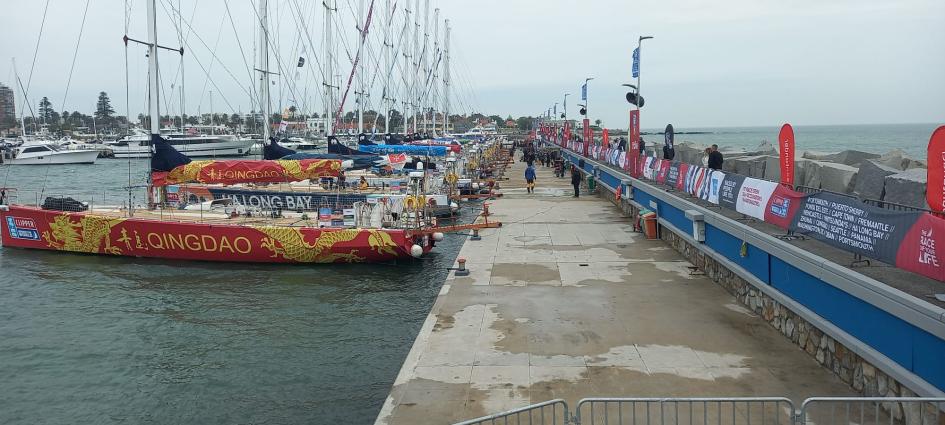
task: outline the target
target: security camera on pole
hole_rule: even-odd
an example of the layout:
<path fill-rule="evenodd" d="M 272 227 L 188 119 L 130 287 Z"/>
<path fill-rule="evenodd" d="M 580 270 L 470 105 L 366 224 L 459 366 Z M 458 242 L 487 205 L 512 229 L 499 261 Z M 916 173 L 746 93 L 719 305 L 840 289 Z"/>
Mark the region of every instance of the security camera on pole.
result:
<path fill-rule="evenodd" d="M 636 107 L 630 111 L 630 117 L 629 134 L 631 146 L 627 153 L 628 157 L 627 165 L 630 170 L 630 174 L 635 177 L 639 177 L 641 160 L 640 149 L 640 108 L 644 105 L 644 100 L 641 95 L 641 88 L 640 68 L 642 41 L 654 38 L 651 36 L 641 36 L 638 40 L 638 46 L 633 52 L 632 76 L 638 80 L 635 86 L 627 84 L 624 85 L 634 89 L 636 91 L 627 94 L 627 101 Z"/>

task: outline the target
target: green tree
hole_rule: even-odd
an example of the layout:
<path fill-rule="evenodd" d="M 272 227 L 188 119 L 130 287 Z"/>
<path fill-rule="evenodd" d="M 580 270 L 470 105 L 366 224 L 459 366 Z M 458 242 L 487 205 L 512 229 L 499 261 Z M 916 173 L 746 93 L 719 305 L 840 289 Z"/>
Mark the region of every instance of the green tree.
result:
<path fill-rule="evenodd" d="M 106 92 L 103 91 L 99 93 L 95 115 L 97 121 L 106 125 L 111 123 L 115 111 L 110 104 L 110 100 Z"/>
<path fill-rule="evenodd" d="M 529 116 L 529 117 L 522 116 L 524 117 L 520 117 L 516 120 L 517 128 L 520 130 L 524 131 L 530 129 L 533 123 L 534 118 Z"/>
<path fill-rule="evenodd" d="M 230 124 L 234 127 L 239 127 L 242 123 L 242 119 L 240 115 L 236 113 L 232 113 L 230 117 Z"/>
<path fill-rule="evenodd" d="M 599 128 L 600 128 L 602 121 L 603 120 L 597 119 L 595 121 L 595 125 Z"/>
<path fill-rule="evenodd" d="M 401 112 L 393 108 L 390 113 L 390 127 L 389 132 L 395 132 L 399 128 L 403 126 L 404 122 L 404 118 Z"/>
<path fill-rule="evenodd" d="M 47 123 L 52 121 L 54 111 L 52 108 L 51 103 L 48 99 L 48 97 L 43 97 L 39 103 L 39 115 L 40 119 Z"/>

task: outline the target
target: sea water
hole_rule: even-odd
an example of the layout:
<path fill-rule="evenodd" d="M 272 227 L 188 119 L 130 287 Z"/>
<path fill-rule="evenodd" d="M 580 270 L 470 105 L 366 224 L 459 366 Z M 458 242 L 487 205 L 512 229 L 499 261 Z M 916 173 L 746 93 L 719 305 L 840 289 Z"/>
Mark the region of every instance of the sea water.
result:
<path fill-rule="evenodd" d="M 417 261 L 372 265 L 257 265 L 139 259 L 0 248 L 0 400 L 1 424 L 181 424 L 253 424 L 371 423 L 379 411 L 465 237 L 450 234 L 429 256 Z M 35 196 L 69 195 L 114 204 L 126 198 L 131 168 L 131 186 L 143 184 L 147 162 L 138 160 L 101 159 L 94 165 L 40 166 L 0 166 L 0 187 L 18 187 L 30 203 Z M 134 203 L 144 202 L 144 189 L 134 188 Z"/>
<path fill-rule="evenodd" d="M 921 124 L 802 126 L 794 126 L 797 155 L 806 150 L 830 153 L 850 149 L 882 154 L 898 148 L 913 158 L 925 160 L 926 150 L 932 132 L 939 126 L 945 123 Z M 675 142 L 691 142 L 704 145 L 717 144 L 722 147 L 731 147 L 751 149 L 766 141 L 773 145 L 777 144 L 780 127 L 736 127 L 714 128 L 690 128 L 674 125 L 676 133 Z M 662 128 L 645 128 L 643 136 L 648 145 L 655 143 L 663 144 Z"/>

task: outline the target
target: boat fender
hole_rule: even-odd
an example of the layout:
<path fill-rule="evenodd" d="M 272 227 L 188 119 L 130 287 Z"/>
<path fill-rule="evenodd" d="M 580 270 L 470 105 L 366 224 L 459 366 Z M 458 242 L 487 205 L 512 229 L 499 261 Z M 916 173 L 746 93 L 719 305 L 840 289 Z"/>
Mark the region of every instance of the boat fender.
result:
<path fill-rule="evenodd" d="M 417 206 L 417 199 L 413 196 L 407 196 L 405 199 L 404 204 L 407 210 L 415 210 Z"/>
<path fill-rule="evenodd" d="M 410 249 L 410 253 L 413 257 L 418 258 L 422 256 L 423 254 L 423 249 L 420 245 L 416 244 L 413 244 Z"/>
<path fill-rule="evenodd" d="M 440 232 L 434 232 L 432 235 L 433 240 L 437 242 L 439 242 L 443 240 L 445 236 L 444 233 Z"/>

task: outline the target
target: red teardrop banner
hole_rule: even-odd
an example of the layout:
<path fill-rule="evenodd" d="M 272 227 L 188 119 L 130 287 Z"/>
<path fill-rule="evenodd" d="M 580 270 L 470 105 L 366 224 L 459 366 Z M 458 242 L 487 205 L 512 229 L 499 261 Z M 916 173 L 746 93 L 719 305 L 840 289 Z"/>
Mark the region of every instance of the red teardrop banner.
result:
<path fill-rule="evenodd" d="M 927 152 L 928 167 L 927 170 L 927 183 L 926 198 L 930 209 L 937 212 L 945 211 L 945 126 L 941 126 L 933 132 L 928 145 Z"/>
<path fill-rule="evenodd" d="M 778 138 L 780 162 L 780 183 L 793 187 L 794 182 L 795 160 L 795 141 L 793 129 L 791 125 L 787 123 L 782 126 Z"/>

